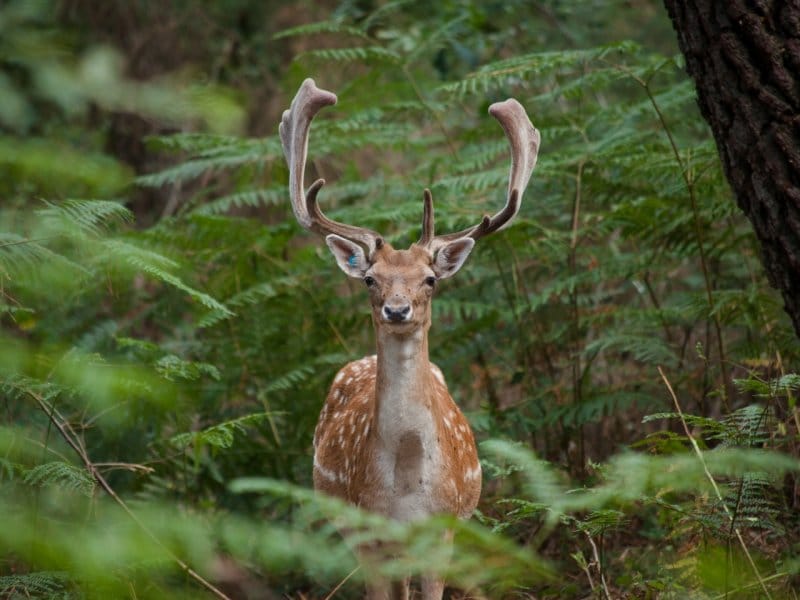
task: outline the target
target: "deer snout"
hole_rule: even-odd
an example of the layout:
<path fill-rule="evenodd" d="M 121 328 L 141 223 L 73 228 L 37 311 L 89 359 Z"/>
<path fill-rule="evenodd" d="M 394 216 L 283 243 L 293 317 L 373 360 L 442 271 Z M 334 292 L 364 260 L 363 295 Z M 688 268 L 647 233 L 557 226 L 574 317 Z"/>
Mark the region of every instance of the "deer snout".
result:
<path fill-rule="evenodd" d="M 412 312 L 411 306 L 407 302 L 390 303 L 388 302 L 383 306 L 382 311 L 383 316 L 387 321 L 394 322 L 404 322 L 410 320 Z"/>

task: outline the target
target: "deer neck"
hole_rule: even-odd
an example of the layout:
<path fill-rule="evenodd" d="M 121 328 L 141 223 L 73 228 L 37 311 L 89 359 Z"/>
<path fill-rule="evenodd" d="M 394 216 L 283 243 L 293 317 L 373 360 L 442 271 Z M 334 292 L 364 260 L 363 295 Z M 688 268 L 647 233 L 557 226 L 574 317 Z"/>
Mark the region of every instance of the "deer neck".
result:
<path fill-rule="evenodd" d="M 375 429 L 376 434 L 372 440 L 377 476 L 386 492 L 386 514 L 402 521 L 416 520 L 431 514 L 436 509 L 433 497 L 433 486 L 441 468 L 441 455 L 438 446 L 431 368 L 428 357 L 427 330 L 422 329 L 407 336 L 383 336 L 378 332 Z"/>
<path fill-rule="evenodd" d="M 389 446 L 396 444 L 406 435 L 415 433 L 424 438 L 435 434 L 431 416 L 432 406 L 432 375 L 429 361 L 427 328 L 423 328 L 406 335 L 400 336 L 378 331 L 377 336 L 378 347 L 377 360 L 376 401 L 376 423 L 379 436 Z"/>

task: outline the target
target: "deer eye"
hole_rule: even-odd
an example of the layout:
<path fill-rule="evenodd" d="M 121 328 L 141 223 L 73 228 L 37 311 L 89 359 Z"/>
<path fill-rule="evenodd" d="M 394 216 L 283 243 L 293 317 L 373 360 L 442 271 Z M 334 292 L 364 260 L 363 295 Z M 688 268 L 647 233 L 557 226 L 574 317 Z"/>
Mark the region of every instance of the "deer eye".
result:
<path fill-rule="evenodd" d="M 366 276 L 365 278 L 364 276 L 364 282 L 368 287 L 372 287 L 376 284 L 376 280 L 374 278 L 370 276 Z"/>
<path fill-rule="evenodd" d="M 433 287 L 435 286 L 436 282 L 436 278 L 432 276 L 427 276 L 424 281 L 428 286 Z"/>

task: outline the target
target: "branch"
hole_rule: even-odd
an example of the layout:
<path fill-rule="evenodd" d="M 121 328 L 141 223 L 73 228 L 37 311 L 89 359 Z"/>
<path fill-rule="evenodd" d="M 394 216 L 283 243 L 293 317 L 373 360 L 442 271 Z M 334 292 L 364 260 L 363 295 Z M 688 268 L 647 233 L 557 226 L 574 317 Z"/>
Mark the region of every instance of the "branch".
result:
<path fill-rule="evenodd" d="M 603 592 L 607 600 L 611 600 L 611 596 L 606 582 L 599 554 L 598 549 L 591 535 L 586 531 L 584 531 L 592 548 L 595 563 L 597 564 L 598 574 L 599 572 Z M 587 571 L 588 573 L 588 566 Z"/>
<path fill-rule="evenodd" d="M 59 431 L 66 442 L 78 455 L 87 470 L 98 484 L 123 510 L 141 530 L 175 562 L 188 575 L 218 598 L 225 600 L 231 600 L 229 597 L 195 571 L 163 543 L 156 536 L 133 512 L 108 483 L 100 472 L 96 465 L 91 460 L 86 451 L 78 441 L 77 437 L 71 427 L 55 408 L 55 404 L 48 406 L 44 399 L 30 390 L 26 390 L 27 394 L 33 398 L 51 422 Z"/>

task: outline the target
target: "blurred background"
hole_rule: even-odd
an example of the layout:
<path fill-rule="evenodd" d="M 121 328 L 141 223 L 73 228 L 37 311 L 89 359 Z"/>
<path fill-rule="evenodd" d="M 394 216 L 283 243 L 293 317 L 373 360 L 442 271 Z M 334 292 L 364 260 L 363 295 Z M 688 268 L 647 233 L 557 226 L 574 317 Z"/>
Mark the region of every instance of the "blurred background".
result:
<path fill-rule="evenodd" d="M 601 598 L 794 598 L 798 580 L 798 364 L 800 348 L 778 294 L 766 282 L 753 229 L 735 205 L 665 10 L 657 0 L 306 2 L 235 0 L 206 2 L 0 1 L 0 598 L 286 598 L 360 597 L 365 574 L 328 520 L 332 515 L 366 539 L 379 534 L 404 543 L 407 553 L 373 567 L 387 575 L 441 570 L 449 576 L 448 597 Z M 423 187 L 433 190 L 439 232 L 460 230 L 503 205 L 508 171 L 508 144 L 486 107 L 511 95 L 522 102 L 542 136 L 539 162 L 515 225 L 480 244 L 460 273 L 437 290 L 430 350 L 480 441 L 485 488 L 479 510 L 469 524 L 434 521 L 404 528 L 311 495 L 312 432 L 330 381 L 342 364 L 375 351 L 368 302 L 362 286 L 341 274 L 323 243 L 293 221 L 277 124 L 306 76 L 339 95 L 339 103 L 321 113 L 311 129 L 307 180 L 326 177 L 319 203 L 335 219 L 379 230 L 396 246 L 407 247 L 420 236 Z M 438 534 L 447 526 L 458 529 L 453 561 L 444 560 Z"/>

